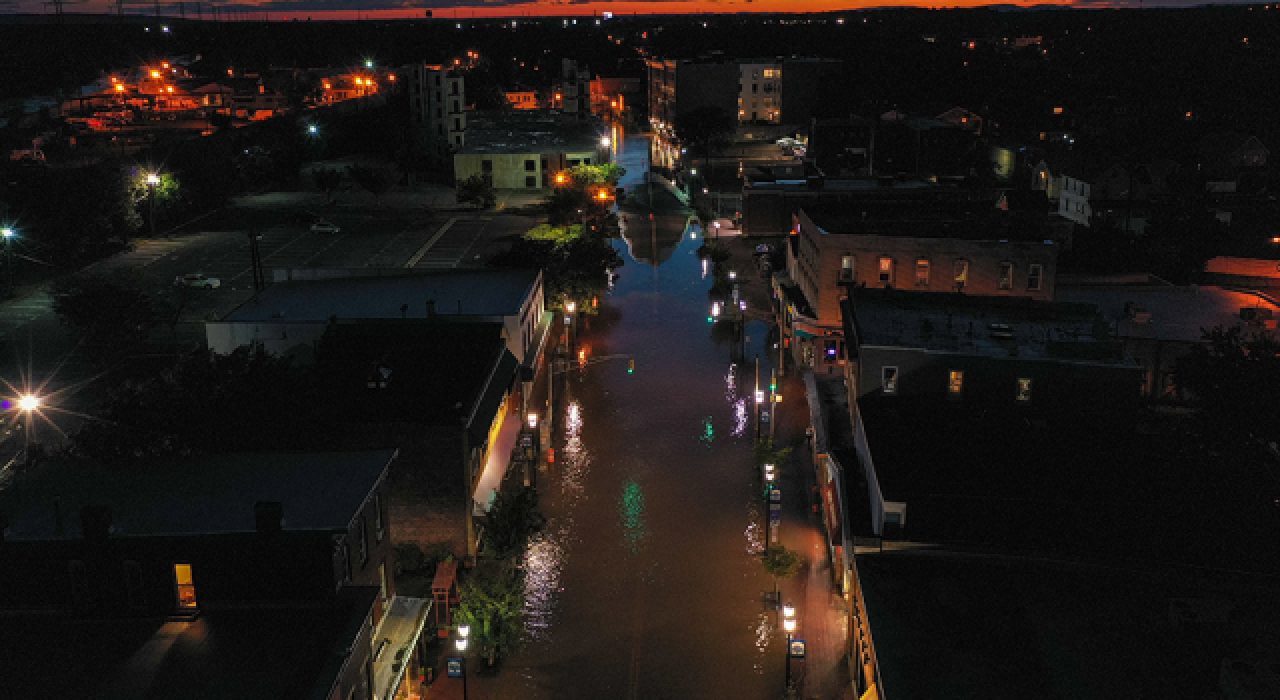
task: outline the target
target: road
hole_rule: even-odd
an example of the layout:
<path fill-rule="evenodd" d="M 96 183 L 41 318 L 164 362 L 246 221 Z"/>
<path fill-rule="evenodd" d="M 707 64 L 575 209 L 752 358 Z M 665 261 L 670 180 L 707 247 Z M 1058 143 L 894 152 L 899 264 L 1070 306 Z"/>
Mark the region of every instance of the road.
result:
<path fill-rule="evenodd" d="M 616 244 L 626 261 L 615 287 L 602 302 L 600 314 L 584 323 L 569 357 L 584 359 L 557 375 L 556 460 L 540 478 L 540 498 L 549 526 L 532 545 L 525 561 L 529 584 L 527 646 L 494 677 L 472 677 L 470 698 L 513 698 L 729 698 L 749 700 L 779 697 L 783 686 L 783 641 L 774 612 L 765 609 L 761 594 L 773 587 L 758 558 L 763 542 L 760 484 L 752 468 L 752 438 L 748 410 L 754 367 L 730 364 L 728 348 L 713 343 L 707 318 L 709 283 L 695 252 L 701 242 L 684 229 L 688 213 L 671 194 L 656 188 L 654 224 L 633 197 L 623 208 L 636 239 Z M 638 176 L 640 139 L 629 137 L 619 158 L 632 179 Z M 750 326 L 748 353 L 763 353 L 764 323 Z M 627 358 L 635 358 L 635 374 L 627 374 Z"/>

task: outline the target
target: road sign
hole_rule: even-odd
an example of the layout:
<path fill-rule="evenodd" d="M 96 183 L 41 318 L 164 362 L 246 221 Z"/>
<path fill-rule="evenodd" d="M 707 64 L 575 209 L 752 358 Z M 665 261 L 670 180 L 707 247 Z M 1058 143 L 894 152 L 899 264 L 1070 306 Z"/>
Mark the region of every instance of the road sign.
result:
<path fill-rule="evenodd" d="M 769 500 L 773 503 L 778 503 L 780 506 L 781 496 L 780 489 L 774 487 L 770 493 Z"/>
<path fill-rule="evenodd" d="M 776 525 L 780 522 L 781 510 L 781 503 L 771 503 L 769 510 L 769 517 L 771 525 Z"/>
<path fill-rule="evenodd" d="M 462 659 L 459 657 L 449 657 L 447 660 L 447 676 L 450 678 L 458 678 L 462 677 Z"/>
<path fill-rule="evenodd" d="M 532 448 L 533 442 L 533 435 L 530 433 L 522 433 L 520 436 L 520 446 L 524 448 Z"/>
<path fill-rule="evenodd" d="M 760 410 L 760 421 L 763 423 L 770 423 L 770 410 Z"/>
<path fill-rule="evenodd" d="M 806 641 L 803 639 L 793 639 L 790 644 L 789 653 L 792 658 L 805 658 L 805 649 Z"/>

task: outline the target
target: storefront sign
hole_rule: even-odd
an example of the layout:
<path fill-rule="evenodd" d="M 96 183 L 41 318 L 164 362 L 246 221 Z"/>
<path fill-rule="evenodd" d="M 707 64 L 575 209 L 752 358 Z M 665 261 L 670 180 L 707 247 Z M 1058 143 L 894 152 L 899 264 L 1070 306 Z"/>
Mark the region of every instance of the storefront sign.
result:
<path fill-rule="evenodd" d="M 790 644 L 789 653 L 792 658 L 805 658 L 805 652 L 806 640 L 802 639 L 793 639 Z"/>
<path fill-rule="evenodd" d="M 458 678 L 462 677 L 462 659 L 458 657 L 451 657 L 447 659 L 447 676 L 450 678 Z"/>

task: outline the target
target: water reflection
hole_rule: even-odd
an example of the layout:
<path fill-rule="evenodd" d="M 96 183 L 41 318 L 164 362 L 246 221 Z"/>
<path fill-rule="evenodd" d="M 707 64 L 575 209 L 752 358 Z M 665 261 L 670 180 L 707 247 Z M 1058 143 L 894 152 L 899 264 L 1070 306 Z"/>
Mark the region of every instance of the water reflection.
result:
<path fill-rule="evenodd" d="M 583 422 L 583 415 L 580 403 L 574 398 L 567 407 L 565 421 L 565 441 L 562 450 L 562 460 L 560 484 L 562 494 L 566 499 L 565 503 L 571 509 L 583 495 L 585 478 L 590 465 L 590 456 L 583 444 L 581 433 Z"/>
<path fill-rule="evenodd" d="M 565 552 L 562 543 L 571 530 L 572 519 L 567 519 L 558 523 L 556 532 L 545 531 L 532 537 L 524 555 L 525 589 L 526 640 L 547 640 L 555 617 L 560 589 L 560 579 L 565 561 Z"/>
<path fill-rule="evenodd" d="M 630 479 L 624 483 L 619 503 L 621 522 L 624 538 L 633 554 L 638 554 L 648 535 L 644 520 L 645 510 L 645 496 L 640 486 L 634 479 Z"/>
<path fill-rule="evenodd" d="M 746 542 L 746 550 L 749 555 L 761 555 L 765 549 L 765 536 L 762 513 L 758 499 L 753 499 L 748 503 L 747 514 L 748 525 L 744 531 Z"/>
<path fill-rule="evenodd" d="M 707 416 L 703 421 L 702 431 L 698 439 L 709 449 L 712 447 L 715 438 L 713 420 L 713 416 Z"/>
<path fill-rule="evenodd" d="M 772 616 L 767 612 L 763 611 L 758 614 L 753 630 L 755 637 L 756 657 L 753 661 L 753 671 L 758 675 L 762 675 L 764 671 L 764 663 L 768 650 L 770 641 L 773 639 L 776 628 L 772 620 Z"/>
<path fill-rule="evenodd" d="M 746 434 L 748 422 L 747 402 L 745 398 L 740 398 L 733 404 L 734 416 L 734 425 L 731 434 L 735 437 L 741 437 Z"/>

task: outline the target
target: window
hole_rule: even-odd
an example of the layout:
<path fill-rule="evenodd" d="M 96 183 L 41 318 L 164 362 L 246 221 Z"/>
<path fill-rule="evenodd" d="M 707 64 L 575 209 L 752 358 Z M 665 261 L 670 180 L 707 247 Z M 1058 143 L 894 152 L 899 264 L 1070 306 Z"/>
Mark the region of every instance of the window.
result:
<path fill-rule="evenodd" d="M 1028 403 L 1031 401 L 1032 381 L 1030 378 L 1019 378 L 1017 381 L 1017 386 L 1016 401 L 1020 403 Z"/>
<path fill-rule="evenodd" d="M 384 559 L 379 565 L 380 589 L 381 600 L 385 603 L 388 599 L 386 568 L 386 563 Z"/>
<path fill-rule="evenodd" d="M 462 130 L 460 118 L 454 118 L 453 123 L 454 126 L 453 131 L 460 131 Z"/>
<path fill-rule="evenodd" d="M 524 162 L 524 169 L 529 172 L 535 172 L 537 169 L 537 162 L 532 159 L 526 159 Z"/>
<path fill-rule="evenodd" d="M 455 145 L 460 146 L 462 145 L 462 136 L 460 135 L 456 135 L 455 138 Z"/>
<path fill-rule="evenodd" d="M 434 101 L 438 103 L 441 101 L 441 94 L 438 90 L 435 93 Z"/>
<path fill-rule="evenodd" d="M 1038 264 L 1032 264 L 1029 268 L 1027 287 L 1029 291 L 1037 291 L 1041 290 L 1043 271 L 1042 265 Z"/>
<path fill-rule="evenodd" d="M 765 79 L 776 79 L 780 78 L 781 69 L 765 69 L 763 74 Z"/>
<path fill-rule="evenodd" d="M 584 165 L 591 165 L 591 158 L 588 157 L 583 159 L 583 161 L 582 161 Z"/>
<path fill-rule="evenodd" d="M 878 266 L 879 272 L 879 282 L 884 285 L 891 286 L 893 281 L 892 279 L 893 263 L 892 258 L 888 257 L 880 257 Z"/>
<path fill-rule="evenodd" d="M 825 360 L 829 363 L 837 363 L 839 360 L 839 344 L 837 340 L 827 340 L 825 343 Z"/>
<path fill-rule="evenodd" d="M 898 367 L 894 366 L 886 366 L 882 368 L 882 390 L 884 394 L 897 394 Z"/>
<path fill-rule="evenodd" d="M 443 116 L 443 109 L 439 107 L 437 107 L 436 114 L 437 114 L 437 118 L 442 118 Z"/>
<path fill-rule="evenodd" d="M 840 280 L 850 282 L 854 280 L 854 276 L 855 256 L 851 255 L 845 255 L 841 257 Z"/>
<path fill-rule="evenodd" d="M 433 75 L 434 79 L 434 85 L 438 88 L 441 84 L 441 78 L 439 74 Z"/>
<path fill-rule="evenodd" d="M 568 167 L 572 167 L 577 166 L 581 164 L 581 159 L 568 159 L 567 164 L 568 162 Z"/>
<path fill-rule="evenodd" d="M 753 83 L 751 87 L 751 91 L 754 95 L 758 93 L 758 87 L 759 87 L 757 83 Z"/>
<path fill-rule="evenodd" d="M 916 266 L 916 278 L 915 282 L 916 286 L 928 286 L 929 282 L 929 274 L 930 264 L 927 259 L 918 259 Z"/>
<path fill-rule="evenodd" d="M 1012 276 L 1013 264 L 1008 262 L 1002 262 L 1000 265 L 998 281 L 998 288 L 1002 290 L 1007 290 L 1012 288 Z"/>
<path fill-rule="evenodd" d="M 544 171 L 548 169 L 548 161 L 546 158 L 542 158 L 540 163 L 541 167 Z"/>
<path fill-rule="evenodd" d="M 459 88 L 458 83 L 455 81 L 451 83 L 450 90 L 451 95 L 459 95 Z"/>
<path fill-rule="evenodd" d="M 197 605 L 196 591 L 193 578 L 192 568 L 190 564 L 182 563 L 174 565 L 174 578 L 178 608 L 188 610 L 195 609 Z"/>
<path fill-rule="evenodd" d="M 366 565 L 368 561 L 367 519 L 363 516 L 361 516 L 358 523 L 357 530 L 357 543 L 360 563 L 362 567 Z"/>
<path fill-rule="evenodd" d="M 456 99 L 453 102 L 453 112 L 456 113 L 460 112 L 459 103 Z"/>
<path fill-rule="evenodd" d="M 966 284 L 969 265 L 967 260 L 957 260 L 954 264 L 954 281 L 958 289 L 959 288 L 963 288 Z"/>
<path fill-rule="evenodd" d="M 385 535 L 384 523 L 383 504 L 380 493 L 376 493 L 374 501 L 375 527 L 375 536 L 377 542 L 381 542 Z"/>
<path fill-rule="evenodd" d="M 443 135 L 444 133 L 444 125 L 442 124 L 438 124 L 437 126 L 439 135 Z"/>
<path fill-rule="evenodd" d="M 481 167 L 482 165 L 482 172 L 487 173 L 491 173 L 493 170 L 493 164 L 492 160 L 485 159 L 487 160 L 482 160 Z"/>
<path fill-rule="evenodd" d="M 525 184 L 526 188 L 537 188 L 537 180 L 536 176 L 527 176 L 525 179 Z"/>
<path fill-rule="evenodd" d="M 956 398 L 962 393 L 963 385 L 963 376 L 964 374 L 962 370 L 949 370 L 948 394 Z"/>

